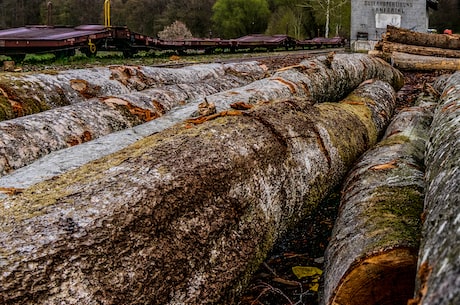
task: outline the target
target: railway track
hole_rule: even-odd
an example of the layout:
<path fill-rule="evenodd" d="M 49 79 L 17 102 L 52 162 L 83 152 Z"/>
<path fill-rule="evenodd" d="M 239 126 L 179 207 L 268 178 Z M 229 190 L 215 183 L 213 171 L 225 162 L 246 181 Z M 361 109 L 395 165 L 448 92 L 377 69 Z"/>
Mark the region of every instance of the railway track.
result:
<path fill-rule="evenodd" d="M 271 60 L 276 61 L 288 57 L 291 59 L 303 58 L 322 55 L 332 52 L 339 53 L 343 53 L 347 52 L 345 47 L 339 48 L 331 48 L 308 50 L 282 51 L 266 53 L 268 52 L 260 53 L 254 53 L 234 54 L 231 57 L 221 58 L 217 55 L 201 55 L 198 60 L 194 56 L 194 60 L 188 61 L 186 55 L 180 62 L 170 62 L 172 61 L 150 65 L 156 67 L 181 67 L 198 63 L 204 64 L 205 63 L 229 63 L 249 61 L 264 61 Z"/>
<path fill-rule="evenodd" d="M 316 56 L 327 54 L 331 52 L 340 53 L 347 53 L 347 48 L 324 48 L 326 49 L 303 50 L 268 52 L 241 53 L 201 55 L 194 54 L 171 58 L 162 56 L 137 56 L 133 58 L 121 58 L 118 56 L 109 56 L 97 57 L 96 60 L 83 57 L 75 57 L 70 60 L 61 61 L 57 61 L 46 59 L 42 61 L 30 60 L 27 59 L 20 65 L 19 70 L 23 72 L 37 72 L 47 70 L 60 71 L 64 70 L 121 64 L 126 65 L 142 65 L 161 68 L 179 68 L 195 64 L 218 63 L 228 63 L 250 61 L 263 61 L 270 64 L 266 66 L 281 68 L 284 65 L 289 65 L 293 62 L 297 62 L 304 59 Z"/>

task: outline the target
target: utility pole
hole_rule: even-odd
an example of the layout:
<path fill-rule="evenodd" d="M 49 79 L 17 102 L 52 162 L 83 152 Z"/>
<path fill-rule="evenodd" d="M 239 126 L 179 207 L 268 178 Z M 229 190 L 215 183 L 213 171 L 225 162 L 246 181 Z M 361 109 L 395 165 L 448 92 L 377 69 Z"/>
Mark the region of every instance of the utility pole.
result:
<path fill-rule="evenodd" d="M 52 18 L 52 10 L 53 6 L 51 1 L 48 1 L 47 4 L 47 26 L 51 26 L 53 25 Z"/>
<path fill-rule="evenodd" d="M 104 23 L 105 27 L 111 27 L 110 12 L 110 0 L 105 0 L 104 5 Z"/>

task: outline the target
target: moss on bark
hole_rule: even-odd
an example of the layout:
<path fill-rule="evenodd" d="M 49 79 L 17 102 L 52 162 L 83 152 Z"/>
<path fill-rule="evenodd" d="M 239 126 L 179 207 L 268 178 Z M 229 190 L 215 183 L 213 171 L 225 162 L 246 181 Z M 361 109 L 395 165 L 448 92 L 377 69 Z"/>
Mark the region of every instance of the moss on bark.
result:
<path fill-rule="evenodd" d="M 364 84 L 368 93 L 382 87 L 374 103 L 367 103 L 368 111 L 343 111 L 339 104 L 333 109 L 332 105 L 311 106 L 307 101 L 284 101 L 256 107 L 238 116 L 222 116 L 198 125 L 183 123 L 140 141 L 123 150 L 68 173 L 26 189 L 22 194 L 0 201 L 0 245 L 9 256 L 1 256 L 0 293 L 6 305 L 20 302 L 24 304 L 49 303 L 67 300 L 88 304 L 123 304 L 156 303 L 217 304 L 232 300 L 281 234 L 315 207 L 342 178 L 351 164 L 371 143 L 367 120 L 374 121 L 378 129 L 388 123 L 388 118 L 378 116 L 381 108 L 390 113 L 395 105 L 393 89 L 383 81 Z M 378 106 L 379 97 L 385 102 Z M 30 269 L 31 265 L 43 267 Z"/>

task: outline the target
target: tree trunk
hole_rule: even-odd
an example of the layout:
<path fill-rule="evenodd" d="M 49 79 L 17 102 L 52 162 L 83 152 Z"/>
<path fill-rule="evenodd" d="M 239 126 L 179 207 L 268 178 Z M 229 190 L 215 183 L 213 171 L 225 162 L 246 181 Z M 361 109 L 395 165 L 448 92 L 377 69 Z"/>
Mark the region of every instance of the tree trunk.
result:
<path fill-rule="evenodd" d="M 85 101 L 90 98 L 128 94 L 137 91 L 162 87 L 168 89 L 172 86 L 179 86 L 189 84 L 205 83 L 214 88 L 216 92 L 244 85 L 256 79 L 264 77 L 267 71 L 256 62 L 246 62 L 248 63 L 210 64 L 198 65 L 175 69 L 169 68 L 114 66 L 107 68 L 79 69 L 49 73 L 32 74 L 5 74 L 0 77 L 0 121 L 32 114 L 63 106 L 69 105 Z M 194 90 L 185 91 L 190 88 L 182 89 L 193 98 Z"/>
<path fill-rule="evenodd" d="M 173 108 L 189 99 L 202 98 L 209 94 L 215 93 L 222 89 L 232 87 L 233 80 L 222 81 L 220 85 L 215 87 L 205 83 L 197 84 L 168 85 L 153 89 L 147 89 L 139 92 L 135 92 L 109 97 L 102 97 L 18 118 L 0 122 L 0 176 L 6 175 L 19 168 L 23 167 L 52 152 L 93 140 L 117 131 L 123 130 L 152 120 L 162 116 Z"/>
<path fill-rule="evenodd" d="M 382 46 L 382 51 L 385 53 L 390 54 L 394 52 L 400 52 L 410 54 L 426 56 L 431 56 L 451 58 L 460 58 L 460 49 L 456 50 L 448 49 L 444 49 L 440 48 L 411 45 L 396 43 L 395 42 L 383 41 Z"/>
<path fill-rule="evenodd" d="M 449 58 L 430 56 L 413 55 L 411 54 L 396 52 L 394 52 L 389 55 L 383 55 L 386 56 L 390 56 L 388 61 L 392 62 L 395 67 L 401 70 L 431 71 L 436 70 L 448 70 L 453 71 L 460 70 L 460 58 Z"/>
<path fill-rule="evenodd" d="M 460 304 L 460 291 L 459 287 L 460 271 L 460 195 L 459 191 L 460 177 L 458 162 L 460 155 L 460 72 L 456 72 L 449 79 L 442 95 L 440 104 L 436 110 L 430 133 L 430 140 L 427 146 L 426 161 L 426 175 L 427 189 L 425 198 L 423 230 L 418 263 L 417 282 L 417 292 L 413 301 L 409 304 L 435 305 Z"/>
<path fill-rule="evenodd" d="M 142 140 L 119 152 L 48 181 L 35 185 L 19 194 L 0 201 L 0 303 L 6 304 L 231 304 L 278 237 L 315 207 L 331 188 L 341 180 L 347 169 L 361 153 L 374 144 L 390 117 L 395 104 L 395 92 L 386 82 L 366 82 L 342 103 L 312 105 L 304 99 L 275 102 L 245 111 L 223 112 L 216 118 L 197 125 L 184 123 Z"/>
<path fill-rule="evenodd" d="M 15 68 L 15 62 L 13 61 L 3 61 L 3 71 L 8 72 L 13 72 Z"/>
<path fill-rule="evenodd" d="M 395 26 L 387 26 L 387 30 L 385 36 L 385 40 L 399 43 L 408 45 L 412 45 L 429 47 L 433 47 L 447 49 L 460 50 L 460 36 L 456 35 L 434 34 L 417 32 L 406 29 L 394 27 Z"/>
<path fill-rule="evenodd" d="M 60 82 L 64 89 L 66 83 L 71 83 L 72 90 L 77 90 L 82 94 L 81 98 L 86 97 L 90 99 L 78 103 L 41 112 L 12 120 L 0 122 L 0 177 L 14 170 L 25 166 L 53 151 L 62 149 L 95 139 L 113 132 L 125 129 L 158 118 L 174 107 L 193 99 L 201 98 L 211 94 L 245 84 L 254 78 L 261 77 L 263 70 L 258 64 L 248 62 L 246 67 L 241 64 L 217 65 L 202 65 L 179 69 L 168 69 L 129 67 L 112 67 L 112 77 L 118 80 L 120 87 L 105 84 L 105 88 L 86 81 L 73 79 L 69 76 L 77 72 L 69 71 L 54 80 Z M 90 98 L 104 93 L 112 93 L 121 92 L 117 96 Z M 98 91 L 88 94 L 90 87 L 99 87 Z M 38 93 L 46 94 L 41 88 Z M 134 91 L 140 87 L 143 91 Z M 130 93 L 126 88 L 132 89 Z M 37 80 L 36 85 L 40 84 Z"/>
<path fill-rule="evenodd" d="M 390 82 L 397 91 L 404 83 L 402 74 L 390 66 L 381 59 L 361 54 L 336 54 L 332 52 L 327 56 L 320 56 L 316 59 L 304 61 L 298 65 L 280 69 L 271 77 L 259 80 L 237 89 L 225 91 L 207 98 L 209 102 L 215 103 L 218 111 L 228 109 L 232 103 L 244 102 L 251 104 L 267 102 L 273 100 L 290 98 L 294 96 L 310 99 L 315 102 L 336 101 L 342 99 L 362 82 L 371 79 L 378 79 Z"/>
<path fill-rule="evenodd" d="M 202 100 L 206 95 L 208 101 L 216 106 L 219 111 L 228 109 L 232 103 L 245 101 L 252 103 L 295 96 L 306 97 L 320 101 L 335 101 L 347 94 L 361 82 L 370 78 L 379 78 L 393 83 L 398 89 L 402 84 L 402 74 L 380 60 L 362 56 L 346 56 L 340 55 L 334 59 L 331 69 L 324 65 L 321 60 L 306 61 L 299 67 L 277 72 L 271 77 L 251 83 L 243 87 L 216 93 L 220 90 L 227 89 L 243 82 L 239 78 L 248 78 L 250 71 L 258 71 L 250 62 L 245 69 L 243 64 L 238 64 L 225 66 L 227 77 L 208 77 L 216 71 L 205 70 L 199 74 L 199 65 L 188 69 L 196 76 L 190 76 L 189 84 L 184 83 L 188 77 L 182 68 L 182 73 L 167 71 L 162 73 L 157 69 L 153 72 L 144 67 L 142 71 L 138 68 L 131 67 L 113 68 L 117 80 L 131 89 L 137 88 L 142 90 L 106 98 L 92 99 L 88 101 L 5 122 L 0 123 L 0 177 L 28 164 L 51 152 L 98 138 L 109 133 L 137 125 L 161 116 L 180 103 L 192 99 Z M 209 79 L 205 82 L 200 84 L 192 84 L 192 79 Z M 158 88 L 151 88 L 161 82 L 162 86 Z"/>
<path fill-rule="evenodd" d="M 334 227 L 330 243 L 326 251 L 326 258 L 323 304 L 347 305 L 362 304 L 372 305 L 383 304 L 397 304 L 406 305 L 413 294 L 421 225 L 420 216 L 423 210 L 424 182 L 424 173 L 423 162 L 425 147 L 435 104 L 431 103 L 402 110 L 390 124 L 382 141 L 374 148 L 365 153 L 349 174 L 344 184 L 339 214 Z"/>

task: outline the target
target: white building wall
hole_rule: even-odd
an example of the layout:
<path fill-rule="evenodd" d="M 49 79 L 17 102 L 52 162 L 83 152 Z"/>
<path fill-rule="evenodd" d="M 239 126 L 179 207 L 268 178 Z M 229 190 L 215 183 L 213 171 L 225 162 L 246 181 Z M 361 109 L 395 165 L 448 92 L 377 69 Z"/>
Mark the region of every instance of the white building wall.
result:
<path fill-rule="evenodd" d="M 386 30 L 386 25 L 392 25 L 420 32 L 426 32 L 428 28 L 428 23 L 427 4 L 425 0 L 351 0 L 351 23 L 350 40 L 352 50 L 356 51 L 371 50 L 377 41 L 381 39 Z"/>

